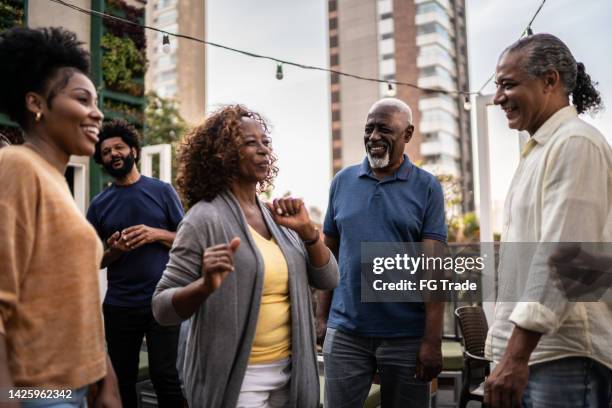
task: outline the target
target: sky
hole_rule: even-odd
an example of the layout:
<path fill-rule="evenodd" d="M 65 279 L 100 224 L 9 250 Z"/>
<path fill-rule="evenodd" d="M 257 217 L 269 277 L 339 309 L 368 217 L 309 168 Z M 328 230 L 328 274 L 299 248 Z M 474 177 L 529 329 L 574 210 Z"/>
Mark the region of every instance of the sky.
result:
<path fill-rule="evenodd" d="M 207 109 L 211 110 L 228 103 L 241 103 L 265 116 L 272 125 L 272 139 L 280 170 L 275 185 L 275 197 L 288 192 L 325 211 L 331 178 L 330 139 L 329 76 L 325 73 L 284 66 L 284 78 L 280 81 L 275 78 L 276 68 L 274 62 L 255 59 L 210 47 L 207 47 Z M 327 0 L 207 0 L 206 28 L 208 40 L 237 48 L 310 65 L 328 67 L 327 20 Z M 597 81 L 604 101 L 610 108 L 594 118 L 584 116 L 612 141 L 612 54 L 610 44 L 612 37 L 612 0 L 548 0 L 532 25 L 534 32 L 551 32 L 566 42 L 576 59 L 584 63 L 588 73 Z M 470 81 L 472 89 L 478 89 L 494 72 L 497 59 L 502 50 L 517 39 L 542 0 L 466 0 L 467 27 Z M 493 201 L 501 204 L 518 159 L 518 137 L 516 132 L 508 131 L 501 113 L 492 107 L 489 126 Z M 495 89 L 492 83 L 484 91 L 488 94 Z"/>

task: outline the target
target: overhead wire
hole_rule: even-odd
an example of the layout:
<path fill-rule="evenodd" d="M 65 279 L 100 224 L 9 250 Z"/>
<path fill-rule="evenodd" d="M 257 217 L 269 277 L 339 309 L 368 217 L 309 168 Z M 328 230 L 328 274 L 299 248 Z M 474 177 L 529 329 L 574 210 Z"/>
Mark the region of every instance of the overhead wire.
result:
<path fill-rule="evenodd" d="M 164 39 L 168 38 L 167 36 L 189 40 L 243 55 L 254 58 L 267 60 L 275 62 L 277 66 L 287 65 L 302 69 L 325 72 L 335 75 L 342 76 L 359 80 L 399 86 L 407 86 L 428 93 L 440 93 L 454 95 L 462 95 L 466 96 L 475 95 L 481 95 L 483 90 L 491 81 L 494 77 L 494 73 L 477 91 L 463 90 L 452 91 L 436 88 L 422 87 L 412 83 L 393 80 L 388 80 L 364 76 L 345 72 L 333 69 L 299 63 L 271 56 L 259 54 L 231 47 L 221 44 L 179 33 L 174 33 L 155 27 L 129 20 L 121 17 L 115 16 L 92 9 L 87 9 L 67 2 L 63 0 L 48 0 L 88 15 L 116 21 L 126 24 L 161 33 L 164 35 Z M 546 0 L 543 0 L 521 35 L 522 37 L 531 30 L 531 25 L 541 10 Z"/>

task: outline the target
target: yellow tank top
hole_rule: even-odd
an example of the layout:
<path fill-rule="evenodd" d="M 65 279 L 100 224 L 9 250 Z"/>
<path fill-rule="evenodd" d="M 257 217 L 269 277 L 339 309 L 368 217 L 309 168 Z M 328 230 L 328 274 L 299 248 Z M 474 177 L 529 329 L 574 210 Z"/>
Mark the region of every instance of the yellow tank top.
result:
<path fill-rule="evenodd" d="M 264 281 L 262 298 L 255 335 L 250 357 L 249 364 L 262 364 L 269 363 L 289 357 L 291 352 L 291 322 L 288 275 L 288 267 L 283 254 L 274 239 L 268 240 L 261 236 L 256 230 L 249 226 L 251 234 L 262 256 L 264 264 Z"/>

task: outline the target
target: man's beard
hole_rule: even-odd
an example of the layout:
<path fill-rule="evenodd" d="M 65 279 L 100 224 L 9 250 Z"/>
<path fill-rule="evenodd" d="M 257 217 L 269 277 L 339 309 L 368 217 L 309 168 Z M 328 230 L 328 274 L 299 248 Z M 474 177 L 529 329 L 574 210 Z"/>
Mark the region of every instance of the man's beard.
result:
<path fill-rule="evenodd" d="M 118 168 L 113 168 L 113 161 L 104 164 L 104 167 L 108 174 L 115 178 L 121 179 L 130 173 L 135 163 L 135 159 L 133 153 L 130 153 L 129 155 L 123 158 L 123 165 Z"/>
<path fill-rule="evenodd" d="M 371 168 L 376 169 L 386 168 L 389 164 L 390 158 L 390 147 L 388 144 L 384 143 L 386 145 L 386 149 L 385 153 L 383 157 L 373 157 L 370 152 L 368 145 L 366 148 L 367 157 Z"/>

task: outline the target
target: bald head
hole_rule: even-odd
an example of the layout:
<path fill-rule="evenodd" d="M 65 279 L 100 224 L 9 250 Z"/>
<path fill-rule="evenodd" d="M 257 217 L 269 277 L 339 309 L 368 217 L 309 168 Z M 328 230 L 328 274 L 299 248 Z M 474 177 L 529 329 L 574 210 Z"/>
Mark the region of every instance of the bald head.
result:
<path fill-rule="evenodd" d="M 412 124 L 412 112 L 409 106 L 403 101 L 399 99 L 395 98 L 383 98 L 374 103 L 369 110 L 368 115 L 372 114 L 373 112 L 383 110 L 387 112 L 395 111 L 400 113 L 400 116 L 403 121 L 405 121 L 405 125 L 407 126 Z"/>

